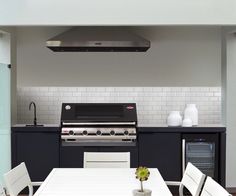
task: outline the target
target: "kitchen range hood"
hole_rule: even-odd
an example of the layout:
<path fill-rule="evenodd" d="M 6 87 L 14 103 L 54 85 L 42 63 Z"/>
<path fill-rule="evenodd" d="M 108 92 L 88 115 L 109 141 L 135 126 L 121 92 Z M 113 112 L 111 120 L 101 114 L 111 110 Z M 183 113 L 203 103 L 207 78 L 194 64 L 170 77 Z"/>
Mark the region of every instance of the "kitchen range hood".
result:
<path fill-rule="evenodd" d="M 143 52 L 147 51 L 150 47 L 150 41 L 143 38 L 124 29 L 120 29 L 113 27 L 77 27 L 71 29 L 56 36 L 50 39 L 46 42 L 46 46 L 50 49 L 55 52 Z"/>

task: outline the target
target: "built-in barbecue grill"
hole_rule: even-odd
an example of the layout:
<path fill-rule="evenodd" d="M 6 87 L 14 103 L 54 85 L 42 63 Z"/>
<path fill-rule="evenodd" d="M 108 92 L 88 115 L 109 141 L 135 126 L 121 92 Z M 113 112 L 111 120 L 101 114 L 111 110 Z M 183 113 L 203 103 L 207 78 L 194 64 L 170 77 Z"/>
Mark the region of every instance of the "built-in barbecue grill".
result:
<path fill-rule="evenodd" d="M 82 143 L 86 144 L 95 142 L 98 143 L 135 143 L 137 136 L 137 120 L 136 103 L 62 103 L 61 124 L 61 138 L 62 142 L 67 143 Z"/>

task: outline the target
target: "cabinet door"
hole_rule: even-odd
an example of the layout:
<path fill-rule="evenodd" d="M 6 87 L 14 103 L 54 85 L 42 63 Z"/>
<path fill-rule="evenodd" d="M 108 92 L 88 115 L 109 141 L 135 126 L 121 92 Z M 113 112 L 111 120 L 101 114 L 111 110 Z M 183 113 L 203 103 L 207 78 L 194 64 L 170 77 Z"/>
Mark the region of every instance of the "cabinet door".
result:
<path fill-rule="evenodd" d="M 158 168 L 164 180 L 169 180 L 180 181 L 181 179 L 181 137 L 180 133 L 140 133 L 139 136 L 139 165 L 142 166 L 146 166 L 150 168 Z"/>
<path fill-rule="evenodd" d="M 25 162 L 30 176 L 32 181 L 41 181 L 45 179 L 53 168 L 59 167 L 59 134 L 55 133 L 51 133 L 47 132 L 48 133 L 40 132 L 35 133 L 29 132 L 31 133 L 13 133 L 13 143 L 14 141 L 12 152 L 13 150 L 13 167 L 21 163 L 21 162 Z"/>
<path fill-rule="evenodd" d="M 98 152 L 98 147 L 93 147 L 75 146 L 70 146 L 70 144 L 66 145 L 64 145 L 62 144 L 60 148 L 60 167 L 65 168 L 83 168 L 84 156 L 84 152 Z"/>

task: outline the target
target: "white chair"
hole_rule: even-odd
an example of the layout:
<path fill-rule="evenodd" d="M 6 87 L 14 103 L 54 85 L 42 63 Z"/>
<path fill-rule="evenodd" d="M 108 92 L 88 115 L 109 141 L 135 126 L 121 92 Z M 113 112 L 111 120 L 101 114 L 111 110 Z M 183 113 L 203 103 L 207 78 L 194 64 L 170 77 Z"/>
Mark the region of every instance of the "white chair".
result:
<path fill-rule="evenodd" d="M 230 194 L 220 185 L 210 177 L 207 177 L 206 181 L 205 182 L 204 186 L 201 193 L 201 196 L 231 196 L 231 194 Z"/>
<path fill-rule="evenodd" d="M 0 196 L 6 196 L 5 191 L 1 184 L 0 185 Z"/>
<path fill-rule="evenodd" d="M 130 152 L 84 152 L 84 168 L 130 168 Z"/>
<path fill-rule="evenodd" d="M 206 176 L 197 168 L 192 164 L 189 162 L 186 168 L 182 179 L 181 182 L 178 182 L 166 181 L 166 184 L 169 186 L 179 186 L 179 195 L 182 196 L 183 196 L 183 190 L 185 186 L 191 194 L 193 196 L 199 196 Z"/>
<path fill-rule="evenodd" d="M 32 196 L 33 194 L 33 186 L 40 186 L 42 182 L 31 182 L 26 166 L 24 162 L 22 162 L 22 163 L 5 174 L 4 173 L 4 178 L 6 186 L 7 191 L 10 195 L 11 196 L 17 196 L 24 188 L 28 186 L 29 190 L 29 196 Z"/>

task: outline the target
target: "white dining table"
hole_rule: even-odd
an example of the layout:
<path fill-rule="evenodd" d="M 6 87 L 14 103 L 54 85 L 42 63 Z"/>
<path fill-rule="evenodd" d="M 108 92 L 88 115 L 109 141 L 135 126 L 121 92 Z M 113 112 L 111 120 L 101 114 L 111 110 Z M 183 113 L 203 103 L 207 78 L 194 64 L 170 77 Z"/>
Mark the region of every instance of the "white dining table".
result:
<path fill-rule="evenodd" d="M 140 183 L 135 177 L 135 169 L 123 168 L 54 168 L 50 173 L 34 195 L 35 196 L 132 196 L 132 190 L 140 188 Z M 150 168 L 150 175 L 148 181 L 144 181 L 144 188 L 152 190 L 152 196 L 172 196 L 172 195 L 158 170 L 158 169 Z"/>

